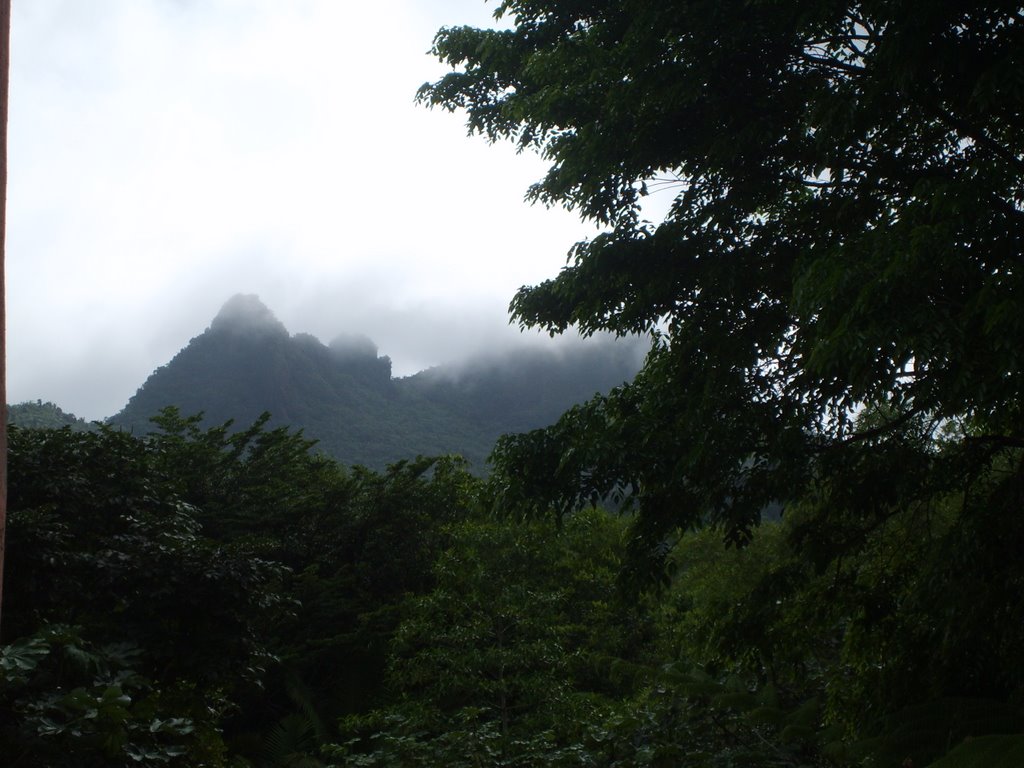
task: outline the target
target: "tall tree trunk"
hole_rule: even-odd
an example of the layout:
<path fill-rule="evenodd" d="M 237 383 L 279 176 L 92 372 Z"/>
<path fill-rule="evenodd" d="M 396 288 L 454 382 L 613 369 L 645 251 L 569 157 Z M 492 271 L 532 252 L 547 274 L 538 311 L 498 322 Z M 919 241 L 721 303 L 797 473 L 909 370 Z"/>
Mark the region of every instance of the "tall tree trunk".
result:
<path fill-rule="evenodd" d="M 4 556 L 6 527 L 7 495 L 7 405 L 6 376 L 6 324 L 5 271 L 6 217 L 7 199 L 7 136 L 9 89 L 11 0 L 0 0 L 0 617 L 2 617 Z"/>

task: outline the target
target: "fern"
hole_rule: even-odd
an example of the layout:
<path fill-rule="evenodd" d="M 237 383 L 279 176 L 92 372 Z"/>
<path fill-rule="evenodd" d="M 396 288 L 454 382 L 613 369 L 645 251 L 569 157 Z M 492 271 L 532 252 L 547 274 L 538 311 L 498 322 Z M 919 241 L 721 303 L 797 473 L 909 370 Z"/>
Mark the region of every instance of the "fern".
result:
<path fill-rule="evenodd" d="M 282 718 L 265 737 L 262 759 L 265 766 L 276 768 L 319 768 L 322 764 L 311 755 L 319 751 L 314 725 L 304 715 L 296 713 Z"/>

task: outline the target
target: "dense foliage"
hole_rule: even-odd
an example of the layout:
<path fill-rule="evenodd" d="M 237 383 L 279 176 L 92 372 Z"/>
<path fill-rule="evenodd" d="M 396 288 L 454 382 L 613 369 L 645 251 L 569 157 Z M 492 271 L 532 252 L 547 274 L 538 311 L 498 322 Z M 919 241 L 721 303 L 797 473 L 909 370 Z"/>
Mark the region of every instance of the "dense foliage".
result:
<path fill-rule="evenodd" d="M 154 763 L 188 752 L 191 764 L 217 764 L 223 751 L 218 732 L 218 721 L 248 686 L 256 685 L 272 655 L 263 628 L 284 608 L 281 590 L 282 568 L 243 545 L 214 542 L 202 536 L 195 512 L 155 468 L 155 450 L 121 432 L 11 430 L 8 553 L 3 635 L 14 644 L 5 650 L 3 701 L 17 717 L 4 722 L 4 752 L 23 765 L 127 765 L 144 758 Z"/>
<path fill-rule="evenodd" d="M 1011 766 L 1022 750 L 1019 596 L 1024 589 L 1007 526 L 980 529 L 956 493 L 905 508 L 869 530 L 830 523 L 861 539 L 854 555 L 819 538 L 824 500 L 811 498 L 754 531 L 748 548 L 724 550 L 714 529 L 687 535 L 668 556 L 670 578 L 660 595 L 638 595 L 632 588 L 629 520 L 597 510 L 569 513 L 561 525 L 491 516 L 486 488 L 452 459 L 402 462 L 382 473 L 346 469 L 314 452 L 302 435 L 258 422 L 247 429 L 209 428 L 170 409 L 160 416 L 158 433 L 144 439 L 116 431 L 12 430 L 11 587 L 0 661 L 0 748 L 20 765 L 341 766 L 407 765 L 700 766 L 927 765 L 952 749 L 971 765 L 991 765 L 978 755 L 1004 754 Z"/>
<path fill-rule="evenodd" d="M 763 586 L 758 611 L 734 628 L 737 658 L 760 677 L 770 677 L 777 652 L 793 652 L 805 680 L 818 678 L 827 721 L 861 735 L 927 700 L 1021 702 L 1021 566 L 1012 553 L 1024 545 L 1019 513 L 1024 501 L 1024 281 L 1023 10 L 1017 2 L 877 2 L 645 0 L 505 0 L 495 13 L 511 22 L 502 30 L 451 28 L 438 33 L 433 51 L 455 71 L 419 91 L 423 102 L 467 113 L 469 130 L 539 152 L 552 166 L 528 194 L 533 201 L 564 205 L 605 226 L 605 233 L 573 247 L 567 267 L 554 279 L 520 290 L 510 306 L 515 319 L 529 328 L 651 334 L 655 345 L 636 381 L 571 410 L 552 428 L 504 438 L 498 448 L 494 481 L 499 507 L 514 514 L 569 514 L 584 503 L 611 498 L 633 511 L 632 561 L 637 577 L 667 576 L 672 544 L 689 529 L 711 524 L 733 544 L 748 544 L 768 511 L 783 509 L 788 556 Z M 816 614 L 792 620 L 809 631 L 778 647 L 758 633 L 780 630 L 770 607 L 797 600 Z M 660 201 L 667 213 L 649 222 Z M 822 634 L 826 615 L 836 629 Z"/>
<path fill-rule="evenodd" d="M 518 294 L 512 311 L 527 326 L 652 333 L 653 347 L 637 379 L 571 410 L 550 428 L 502 439 L 491 479 L 474 478 L 457 458 L 405 460 L 380 471 L 344 468 L 286 427 L 215 425 L 168 408 L 146 438 L 115 431 L 12 430 L 9 597 L 0 656 L 0 752 L 16 766 L 437 766 L 1007 768 L 1024 764 L 1024 478 L 1021 99 L 1022 8 L 1008 3 L 643 0 L 506 0 L 507 30 L 442 29 L 435 52 L 459 70 L 420 91 L 430 103 L 466 110 L 472 129 L 543 152 L 553 167 L 532 196 L 576 207 L 609 231 L 577 247 L 559 277 Z M 663 222 L 643 222 L 642 198 L 660 190 L 674 196 Z M 261 358 L 234 330 L 234 356 L 279 370 L 285 357 Z M 293 340 L 263 316 L 282 356 Z"/>
<path fill-rule="evenodd" d="M 457 462 L 428 460 L 398 464 L 379 474 L 363 470 L 349 471 L 311 451 L 311 443 L 295 432 L 265 429 L 266 418 L 245 430 L 199 429 L 197 417 L 183 418 L 170 409 L 159 417 L 161 432 L 143 439 L 118 431 L 12 430 L 8 584 L 0 674 L 1 748 L 24 766 L 154 764 L 215 765 L 232 763 L 231 754 L 262 755 L 266 737 L 292 709 L 317 722 L 319 710 L 336 715 L 371 703 L 381 689 L 386 643 L 398 622 L 396 611 L 407 593 L 423 592 L 430 583 L 433 558 L 442 545 L 441 525 L 466 513 L 469 480 Z"/>
<path fill-rule="evenodd" d="M 1021 57 L 1024 28 L 1017 2 L 698 2 L 508 0 L 497 10 L 514 21 L 510 30 L 445 29 L 436 38 L 436 55 L 460 69 L 420 91 L 424 101 L 468 112 L 470 129 L 541 152 L 553 165 L 529 195 L 544 202 L 565 204 L 610 228 L 573 249 L 570 264 L 553 280 L 521 290 L 511 305 L 515 319 L 556 333 L 576 324 L 584 331 L 654 332 L 657 343 L 636 383 L 574 411 L 553 431 L 508 441 L 501 451 L 509 480 L 560 504 L 621 488 L 635 490 L 641 519 L 653 539 L 700 519 L 722 521 L 736 540 L 746 537 L 767 503 L 791 499 L 864 454 L 901 469 L 907 493 L 928 494 L 941 483 L 968 491 L 982 468 L 1018 455 L 1024 444 L 1024 394 L 1021 244 L 1024 240 Z M 937 477 L 926 455 L 940 430 L 963 454 Z M 642 220 L 644 195 L 669 195 L 672 204 L 660 224 Z M 868 428 L 855 417 L 865 406 L 877 408 Z"/>

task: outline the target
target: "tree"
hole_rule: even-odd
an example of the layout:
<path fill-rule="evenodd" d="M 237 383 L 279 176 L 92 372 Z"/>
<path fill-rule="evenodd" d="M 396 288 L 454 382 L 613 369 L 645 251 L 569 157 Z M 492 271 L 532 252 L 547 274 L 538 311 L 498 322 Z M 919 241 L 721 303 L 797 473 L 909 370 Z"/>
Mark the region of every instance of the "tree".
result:
<path fill-rule="evenodd" d="M 826 602 L 845 589 L 835 617 L 848 636 L 868 638 L 858 648 L 863 671 L 886 661 L 885 653 L 918 661 L 906 674 L 860 680 L 883 709 L 943 695 L 1014 700 L 1024 689 L 1013 654 L 1024 609 L 1019 561 L 1006 553 L 1024 543 L 1024 278 L 1024 10 L 1019 3 L 904 0 L 714 0 L 505 0 L 496 12 L 512 22 L 503 30 L 442 29 L 433 51 L 455 71 L 419 90 L 423 103 L 466 112 L 470 131 L 541 153 L 552 165 L 527 198 L 565 206 L 604 226 L 602 234 L 574 246 L 560 275 L 517 293 L 510 306 L 514 321 L 555 334 L 569 329 L 651 334 L 653 347 L 635 381 L 568 412 L 550 428 L 504 438 L 494 453 L 496 503 L 510 512 L 562 513 L 611 496 L 632 510 L 634 554 L 642 576 L 659 573 L 677 537 L 693 526 L 716 525 L 730 542 L 744 544 L 765 515 L 781 507 L 798 564 L 790 590 L 808 590 L 808 580 L 829 572 L 818 599 Z M 888 535 L 909 530 L 936 536 L 926 562 L 900 559 L 898 571 L 871 557 Z M 868 699 L 844 702 L 867 719 Z M 951 629 L 954 605 L 969 617 Z M 879 643 L 888 625 L 904 634 Z M 652 222 L 652 201 L 668 211 Z"/>
<path fill-rule="evenodd" d="M 0 708 L 5 714 L 0 732 L 0 747 L 20 765 L 158 765 L 180 757 L 179 765 L 225 765 L 224 721 L 261 685 L 266 667 L 274 661 L 273 628 L 292 607 L 284 588 L 286 568 L 266 558 L 256 542 L 211 540 L 204 535 L 197 510 L 177 494 L 178 479 L 163 473 L 158 449 L 131 435 L 104 427 L 94 432 L 74 432 L 68 427 L 60 430 L 11 430 L 10 581 L 5 610 L 5 630 L 12 642 L 0 648 Z"/>
<path fill-rule="evenodd" d="M 189 506 L 205 537 L 231 548 L 242 547 L 289 569 L 282 586 L 292 606 L 267 627 L 278 663 L 270 671 L 264 687 L 241 705 L 247 712 L 232 725 L 249 733 L 259 732 L 282 718 L 276 702 L 300 694 L 303 707 L 322 714 L 321 722 L 330 722 L 339 713 L 367 708 L 381 691 L 387 645 L 400 620 L 399 606 L 408 595 L 422 593 L 432 586 L 431 564 L 448 539 L 444 526 L 467 515 L 474 503 L 478 483 L 458 458 L 420 458 L 395 464 L 380 473 L 361 467 L 347 469 L 314 450 L 314 442 L 285 427 L 268 428 L 269 413 L 250 426 L 236 430 L 231 423 L 202 428 L 203 414 L 183 417 L 176 408 L 165 408 L 153 421 L 159 430 L 142 439 L 154 475 Z"/>
<path fill-rule="evenodd" d="M 601 511 L 579 513 L 557 532 L 549 521 L 524 523 L 481 518 L 458 521 L 449 527 L 450 543 L 434 563 L 435 586 L 428 593 L 410 597 L 392 641 L 388 664 L 389 700 L 375 710 L 345 719 L 341 728 L 350 739 L 336 751 L 344 764 L 367 765 L 579 765 L 586 725 L 608 707 L 609 694 L 621 694 L 627 685 L 612 686 L 606 668 L 634 652 L 636 612 L 616 601 L 615 580 L 621 545 L 622 524 Z"/>
<path fill-rule="evenodd" d="M 569 263 L 556 278 L 519 291 L 510 305 L 515 321 L 557 334 L 574 325 L 583 332 L 650 333 L 656 343 L 635 382 L 567 414 L 554 428 L 504 440 L 495 456 L 504 498 L 543 508 L 551 501 L 566 509 L 617 490 L 633 495 L 644 540 L 658 543 L 678 527 L 709 521 L 723 524 L 731 540 L 743 541 L 771 501 L 787 502 L 864 448 L 880 468 L 913 454 L 906 494 L 932 492 L 936 483 L 966 489 L 982 467 L 1024 451 L 1024 255 L 1024 147 L 1021 143 L 1024 10 L 1010 2 L 778 0 L 763 3 L 699 0 L 506 0 L 496 11 L 514 21 L 511 30 L 442 29 L 433 52 L 457 70 L 419 90 L 422 102 L 467 112 L 470 131 L 540 152 L 552 165 L 528 199 L 570 207 L 608 229 L 571 249 Z M 937 476 L 927 451 L 942 426 L 958 454 Z M 662 221 L 647 222 L 642 203 L 672 197 Z M 856 415 L 869 405 L 882 415 L 867 427 Z M 887 505 L 885 485 L 866 507 Z"/>

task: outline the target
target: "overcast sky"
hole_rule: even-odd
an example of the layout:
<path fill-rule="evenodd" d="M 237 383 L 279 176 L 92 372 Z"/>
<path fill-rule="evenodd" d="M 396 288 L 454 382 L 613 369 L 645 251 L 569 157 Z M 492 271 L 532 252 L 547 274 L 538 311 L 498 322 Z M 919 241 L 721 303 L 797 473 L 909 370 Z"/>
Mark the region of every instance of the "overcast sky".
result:
<path fill-rule="evenodd" d="M 235 292 L 257 293 L 292 332 L 309 332 L 326 342 L 341 332 L 366 334 L 392 359 L 397 376 L 518 339 L 519 331 L 507 324 L 507 304 L 517 288 L 557 274 L 572 243 L 592 233 L 574 214 L 523 203 L 525 189 L 544 173 L 540 159 L 466 135 L 462 117 L 414 105 L 416 88 L 446 71 L 426 53 L 439 26 L 492 24 L 493 3 L 480 0 L 397 0 L 357 3 L 340 0 L 13 0 L 7 256 L 9 402 L 48 399 L 86 419 L 106 418 L 120 409 L 148 374 L 206 328 L 222 304 Z"/>

